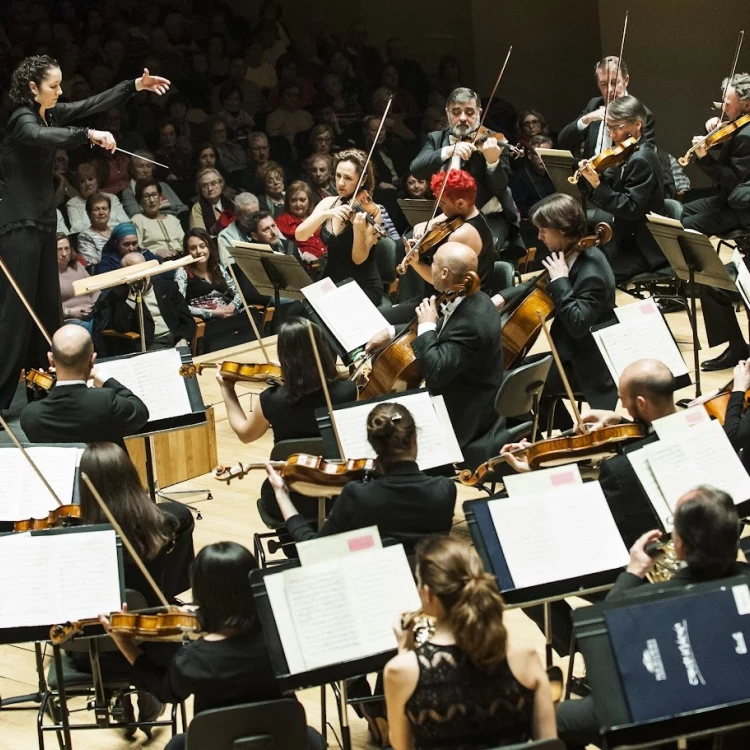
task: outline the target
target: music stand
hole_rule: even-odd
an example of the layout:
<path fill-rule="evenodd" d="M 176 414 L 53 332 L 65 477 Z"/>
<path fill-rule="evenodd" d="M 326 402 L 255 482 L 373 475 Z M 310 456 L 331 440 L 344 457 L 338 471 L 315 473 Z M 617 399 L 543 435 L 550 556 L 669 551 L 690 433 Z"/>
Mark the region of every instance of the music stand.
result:
<path fill-rule="evenodd" d="M 577 185 L 571 183 L 567 180 L 577 169 L 577 162 L 570 151 L 562 149 L 556 149 L 534 148 L 535 152 L 539 155 L 554 185 L 556 192 L 563 193 L 572 197 L 578 202 L 583 204 L 583 196 Z"/>
<path fill-rule="evenodd" d="M 284 296 L 296 300 L 301 300 L 305 297 L 300 290 L 312 283 L 308 273 L 294 256 L 273 252 L 268 245 L 249 243 L 242 243 L 242 245 L 232 244 L 226 249 L 252 284 L 259 293 L 274 298 L 277 312 L 280 308 L 281 290 Z"/>
<path fill-rule="evenodd" d="M 647 225 L 649 230 L 678 278 L 688 283 L 691 305 L 691 323 L 695 373 L 696 397 L 701 396 L 700 366 L 698 352 L 700 346 L 698 336 L 696 310 L 696 284 L 738 292 L 736 285 L 727 272 L 717 252 L 707 236 L 684 228 L 680 221 L 649 213 Z"/>
<path fill-rule="evenodd" d="M 416 224 L 429 221 L 432 217 L 434 206 L 433 200 L 405 198 L 399 198 L 397 202 L 410 226 L 414 227 Z"/>

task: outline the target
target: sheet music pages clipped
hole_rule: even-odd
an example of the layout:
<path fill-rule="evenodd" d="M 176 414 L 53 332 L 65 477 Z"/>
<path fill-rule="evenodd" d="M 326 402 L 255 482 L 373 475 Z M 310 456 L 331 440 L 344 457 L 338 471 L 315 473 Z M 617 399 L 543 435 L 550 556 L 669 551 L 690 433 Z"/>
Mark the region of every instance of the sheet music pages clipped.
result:
<path fill-rule="evenodd" d="M 618 383 L 623 370 L 630 364 L 644 358 L 653 358 L 662 361 L 676 378 L 690 373 L 683 358 L 658 308 L 651 298 L 616 310 L 620 322 L 616 324 L 592 332 L 614 381 Z"/>
<path fill-rule="evenodd" d="M 514 584 L 517 589 L 576 578 L 586 575 L 619 568 L 627 564 L 629 556 L 598 481 L 555 490 L 494 500 L 489 501 L 490 514 Z"/>
<path fill-rule="evenodd" d="M 17 521 L 29 518 L 46 518 L 49 512 L 57 508 L 57 503 L 18 449 L 14 447 L 0 448 L 0 474 L 5 484 L 5 490 L 0 495 L 0 521 Z M 76 469 L 80 461 L 81 450 L 73 447 L 40 446 L 27 448 L 27 452 L 64 505 L 72 502 Z"/>
<path fill-rule="evenodd" d="M 654 474 L 648 459 L 654 449 L 658 447 L 659 442 L 648 444 L 637 450 L 629 451 L 626 455 L 643 489 L 650 501 L 665 530 L 671 532 L 673 521 L 673 511 L 663 494 Z"/>
<path fill-rule="evenodd" d="M 421 470 L 463 462 L 463 456 L 444 403 L 443 396 L 432 396 L 424 390 L 419 392 L 405 395 L 395 395 L 387 402 L 399 403 L 409 410 L 416 422 L 418 451 L 417 462 Z M 364 403 L 360 405 L 333 410 L 333 417 L 341 442 L 345 458 L 349 459 L 368 458 L 376 458 L 376 453 L 367 440 L 366 431 L 367 417 L 376 403 Z"/>
<path fill-rule="evenodd" d="M 115 532 L 111 530 L 67 533 L 18 533 L 0 537 L 0 570 L 14 571 L 14 575 L 5 575 L 0 590 L 0 629 L 19 627 L 43 626 L 94 617 L 103 612 L 119 611 L 121 606 L 119 572 Z"/>
<path fill-rule="evenodd" d="M 359 285 L 353 281 L 337 287 L 329 277 L 305 287 L 302 291 L 308 301 L 346 352 L 352 352 L 363 346 L 376 334 L 388 328 L 388 323 L 380 312 L 365 294 Z"/>
<path fill-rule="evenodd" d="M 149 422 L 181 416 L 192 412 L 184 378 L 179 373 L 182 361 L 179 353 L 175 348 L 163 351 L 149 352 L 124 359 L 96 364 L 95 370 L 103 379 L 114 378 L 140 398 L 149 409 Z"/>
<path fill-rule="evenodd" d="M 576 484 L 583 484 L 578 465 L 574 463 L 567 465 L 517 474 L 508 475 L 504 477 L 504 483 L 508 496 L 512 497 L 554 490 L 558 488 Z"/>
<path fill-rule="evenodd" d="M 750 499 L 750 478 L 719 422 L 711 420 L 697 425 L 679 436 L 653 444 L 653 450 L 649 452 L 648 462 L 665 500 L 673 512 L 677 501 L 685 492 L 701 484 L 711 485 L 730 494 L 736 505 Z"/>
<path fill-rule="evenodd" d="M 290 673 L 294 674 L 363 658 L 392 650 L 397 646 L 391 625 L 401 613 L 419 608 L 420 600 L 402 545 L 396 545 L 380 549 L 376 548 L 335 559 L 268 575 L 264 580 Z"/>

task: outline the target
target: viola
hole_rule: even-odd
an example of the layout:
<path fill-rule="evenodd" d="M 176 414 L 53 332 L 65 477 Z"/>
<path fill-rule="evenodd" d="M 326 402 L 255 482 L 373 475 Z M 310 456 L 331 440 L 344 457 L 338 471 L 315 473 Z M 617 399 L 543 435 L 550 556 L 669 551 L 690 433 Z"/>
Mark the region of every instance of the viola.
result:
<path fill-rule="evenodd" d="M 51 528 L 66 527 L 73 525 L 81 519 L 81 505 L 66 504 L 61 506 L 50 512 L 46 518 L 40 519 L 34 519 L 32 518 L 14 522 L 14 532 L 24 532 L 34 530 L 42 530 Z"/>
<path fill-rule="evenodd" d="M 437 223 L 428 231 L 427 231 L 407 253 L 402 261 L 396 268 L 398 274 L 404 274 L 413 258 L 418 255 L 420 258 L 442 242 L 466 221 L 463 216 L 458 215 L 450 219 Z"/>
<path fill-rule="evenodd" d="M 171 640 L 198 636 L 203 630 L 197 615 L 172 606 L 167 611 L 143 613 L 129 612 L 117 612 L 109 615 L 112 634 L 138 638 L 144 640 Z M 50 630 L 50 640 L 57 645 L 66 642 L 76 635 L 83 634 L 85 628 L 101 624 L 97 618 L 89 618 L 52 626 Z"/>
<path fill-rule="evenodd" d="M 634 137 L 629 137 L 622 142 L 602 151 L 600 154 L 588 160 L 588 165 L 592 166 L 598 174 L 604 173 L 605 169 L 618 167 L 625 163 L 632 154 L 639 147 L 639 140 Z M 581 169 L 579 169 L 567 179 L 572 184 L 577 184 L 581 176 Z"/>
<path fill-rule="evenodd" d="M 554 312 L 554 302 L 545 290 L 549 274 L 546 270 L 537 276 L 522 299 L 516 303 L 503 323 L 502 333 L 504 369 L 508 370 L 520 363 L 536 341 L 542 328 L 542 320 L 547 320 Z M 595 228 L 595 234 L 584 237 L 564 253 L 567 255 L 609 242 L 612 236 L 612 229 L 607 223 L 598 223 Z"/>
<path fill-rule="evenodd" d="M 677 160 L 681 166 L 688 166 L 695 151 L 699 146 L 704 146 L 708 149 L 725 142 L 731 138 L 739 129 L 750 123 L 750 114 L 745 114 L 732 121 L 721 123 L 710 133 L 697 143 L 692 145 L 684 155 Z"/>
<path fill-rule="evenodd" d="M 368 381 L 361 390 L 361 398 L 365 399 L 388 394 L 417 388 L 424 378 L 411 345 L 417 335 L 417 318 L 415 317 L 406 329 L 373 359 Z M 480 277 L 474 272 L 470 270 L 462 281 L 453 288 L 442 293 L 436 300 L 437 306 L 458 296 L 471 296 L 480 289 Z"/>
<path fill-rule="evenodd" d="M 539 441 L 526 447 L 507 453 L 503 453 L 482 464 L 473 472 L 469 468 L 460 472 L 459 481 L 466 486 L 475 486 L 483 481 L 486 476 L 507 459 L 507 455 L 513 455 L 526 460 L 532 470 L 560 465 L 610 454 L 616 452 L 618 447 L 630 441 L 644 438 L 646 434 L 645 428 L 639 424 L 630 423 L 600 428 L 580 435 L 567 435 Z"/>
<path fill-rule="evenodd" d="M 726 417 L 726 413 L 732 392 L 733 380 L 730 380 L 717 394 L 703 402 L 704 407 L 710 416 L 718 421 L 723 427 Z M 742 410 L 743 414 L 750 406 L 750 389 L 745 394 Z"/>
<path fill-rule="evenodd" d="M 276 385 L 283 383 L 281 367 L 272 363 L 252 364 L 246 364 L 229 361 L 219 363 L 203 363 L 199 364 L 193 363 L 181 365 L 178 373 L 185 378 L 201 374 L 204 369 L 218 368 L 223 378 L 235 382 L 263 382 Z"/>
<path fill-rule="evenodd" d="M 27 387 L 36 390 L 44 390 L 48 391 L 56 384 L 56 378 L 54 374 L 31 368 L 25 375 L 25 379 Z"/>
<path fill-rule="evenodd" d="M 231 467 L 219 466 L 213 472 L 215 478 L 228 483 L 233 479 L 240 479 L 253 470 L 265 468 L 266 463 L 275 468 L 284 478 L 290 489 L 306 496 L 319 497 L 322 491 L 336 490 L 335 494 L 339 494 L 345 485 L 350 481 L 362 479 L 378 471 L 374 459 L 350 459 L 338 462 L 307 454 L 293 454 L 284 461 L 271 461 L 262 463 L 246 464 L 241 463 Z"/>
<path fill-rule="evenodd" d="M 380 223 L 376 218 L 379 214 L 379 208 L 373 200 L 366 189 L 361 188 L 357 193 L 355 198 L 350 199 L 348 203 L 356 212 L 364 214 L 367 222 L 370 226 L 374 227 L 381 237 L 386 237 L 387 233 Z M 354 212 L 351 218 L 353 219 Z"/>

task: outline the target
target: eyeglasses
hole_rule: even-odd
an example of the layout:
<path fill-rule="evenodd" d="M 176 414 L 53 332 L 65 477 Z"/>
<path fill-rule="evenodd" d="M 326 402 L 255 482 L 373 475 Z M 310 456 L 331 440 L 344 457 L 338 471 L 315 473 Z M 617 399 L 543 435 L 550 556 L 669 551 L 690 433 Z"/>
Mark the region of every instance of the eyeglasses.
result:
<path fill-rule="evenodd" d="M 606 126 L 607 130 L 611 132 L 618 132 L 627 126 L 627 121 L 622 123 L 616 124 L 607 123 Z"/>
<path fill-rule="evenodd" d="M 217 180 L 211 180 L 213 181 L 201 183 L 200 186 L 202 188 L 212 188 L 216 187 L 220 185 L 220 182 Z"/>
<path fill-rule="evenodd" d="M 157 192 L 152 192 L 154 193 L 142 194 L 142 198 L 147 200 L 154 199 L 158 199 L 159 197 L 159 193 Z"/>

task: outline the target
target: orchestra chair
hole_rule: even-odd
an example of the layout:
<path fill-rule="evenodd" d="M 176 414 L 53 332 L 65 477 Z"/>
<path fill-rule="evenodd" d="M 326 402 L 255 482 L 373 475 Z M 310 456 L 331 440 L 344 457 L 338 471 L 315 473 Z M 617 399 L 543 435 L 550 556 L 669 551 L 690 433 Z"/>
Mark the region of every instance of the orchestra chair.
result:
<path fill-rule="evenodd" d="M 720 252 L 722 245 L 732 250 L 736 248 L 745 253 L 750 252 L 750 229 L 744 228 L 740 228 L 726 233 L 714 235 L 720 240 L 717 246 L 717 252 Z"/>
<path fill-rule="evenodd" d="M 255 533 L 254 538 L 254 547 L 256 556 L 262 568 L 268 567 L 285 562 L 287 558 L 269 559 L 268 555 L 274 555 L 278 550 L 294 549 L 294 543 L 288 538 L 280 537 L 279 531 L 285 532 L 285 526 L 276 527 L 277 520 L 267 516 L 262 509 L 259 498 L 257 505 L 260 517 L 264 524 L 270 528 L 276 528 L 274 532 L 262 533 Z M 325 456 L 325 446 L 322 437 L 282 440 L 275 444 L 270 454 L 269 461 L 286 461 L 291 455 L 300 453 L 317 456 Z M 316 521 L 318 528 L 322 528 L 335 496 L 319 496 L 317 519 L 307 519 Z"/>
<path fill-rule="evenodd" d="M 500 746 L 490 750 L 565 750 L 566 746 L 564 742 L 557 738 L 552 739 L 548 739 L 532 741 L 524 743 Z"/>
<path fill-rule="evenodd" d="M 196 715 L 188 727 L 186 739 L 187 748 L 219 750 L 308 750 L 308 733 L 304 708 L 300 702 L 291 697 L 276 700 L 266 701 L 204 711 Z"/>
<path fill-rule="evenodd" d="M 140 339 L 140 334 L 136 332 L 120 332 L 114 329 L 103 329 L 102 336 L 106 339 L 111 339 L 116 346 L 112 347 L 120 351 L 113 351 L 110 356 L 138 351 Z M 201 353 L 202 342 L 205 332 L 205 321 L 199 318 L 195 317 L 196 327 L 191 343 L 191 355 L 197 356 Z"/>
<path fill-rule="evenodd" d="M 94 710 L 94 723 L 70 724 L 70 730 L 95 729 L 129 728 L 166 726 L 171 727 L 173 737 L 177 732 L 177 705 L 173 705 L 169 718 L 159 719 L 150 722 L 124 721 L 120 699 L 125 694 L 135 694 L 136 690 L 129 678 L 130 669 L 123 658 L 122 670 L 113 668 L 114 674 L 102 674 L 100 655 L 112 652 L 119 654 L 119 650 L 110 636 L 101 634 L 88 637 L 77 637 L 59 647 L 53 646 L 55 654 L 47 675 L 47 689 L 39 709 L 37 722 L 39 746 L 40 750 L 44 750 L 44 732 L 56 731 L 62 748 L 63 715 L 69 717 L 70 711 L 66 701 L 71 697 L 83 697 L 88 699 L 86 709 L 75 710 Z M 145 597 L 137 591 L 126 588 L 126 601 L 130 611 L 144 610 L 147 605 Z M 91 672 L 85 671 L 79 667 L 73 654 L 88 654 L 91 664 Z M 182 727 L 187 726 L 187 717 L 184 703 L 179 703 Z M 53 724 L 45 726 L 45 717 L 52 718 Z M 57 663 L 62 669 L 58 675 Z"/>
<path fill-rule="evenodd" d="M 506 261 L 494 261 L 491 279 L 491 291 L 493 294 L 501 292 L 516 285 L 517 279 L 517 274 L 516 270 L 512 264 Z"/>

